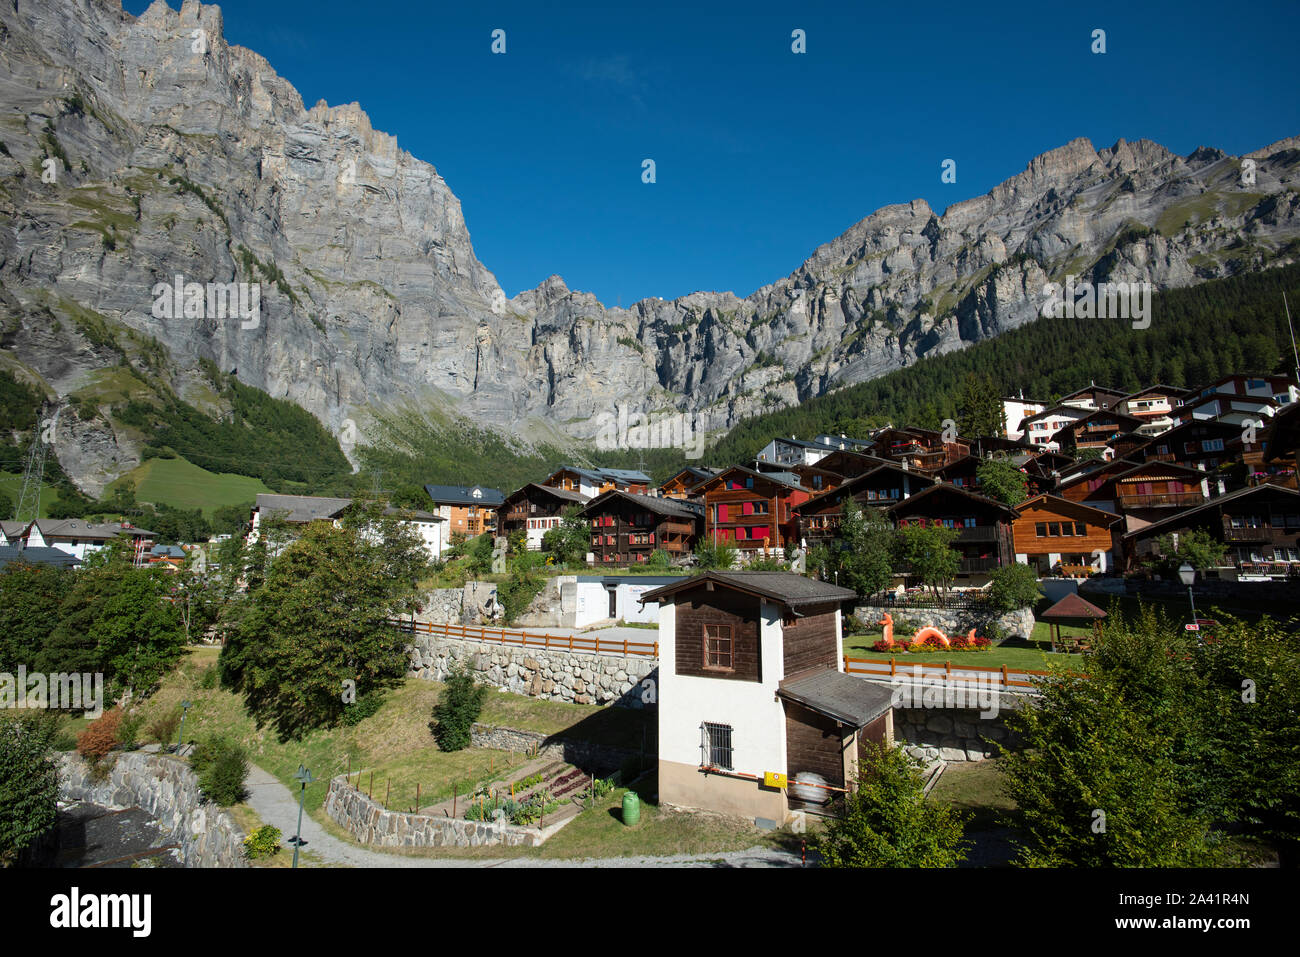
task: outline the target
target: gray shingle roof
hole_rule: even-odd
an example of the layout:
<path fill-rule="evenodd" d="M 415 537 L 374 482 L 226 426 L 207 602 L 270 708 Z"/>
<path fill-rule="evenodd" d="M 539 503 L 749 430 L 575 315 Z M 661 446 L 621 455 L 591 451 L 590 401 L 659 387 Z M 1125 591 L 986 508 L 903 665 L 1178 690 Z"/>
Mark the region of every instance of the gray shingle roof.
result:
<path fill-rule="evenodd" d="M 39 519 L 34 523 L 43 538 L 47 540 L 52 537 L 68 538 L 88 541 L 97 540 L 106 541 L 124 534 L 130 536 L 157 537 L 155 532 L 133 526 L 127 527 L 117 523 L 94 524 L 81 519 L 67 519 L 63 520 Z"/>
<path fill-rule="evenodd" d="M 343 498 L 282 495 L 276 494 L 258 494 L 256 498 L 256 507 L 260 512 L 271 513 L 283 513 L 280 517 L 289 522 L 300 523 L 335 517 L 350 505 L 351 499 Z"/>
<path fill-rule="evenodd" d="M 498 489 L 479 486 L 455 486 L 427 484 L 423 486 L 433 502 L 440 505 L 478 505 L 494 507 L 503 503 L 505 499 L 504 493 Z M 482 494 L 475 498 L 476 491 Z"/>
<path fill-rule="evenodd" d="M 82 564 L 79 559 L 59 549 L 48 547 L 30 547 L 22 548 L 14 546 L 0 546 L 0 569 L 12 562 L 18 561 L 34 564 L 48 564 L 62 566 L 74 566 Z"/>
<path fill-rule="evenodd" d="M 615 498 L 622 498 L 638 507 L 657 514 L 693 519 L 702 513 L 676 499 L 628 493 L 617 490 L 610 490 L 589 501 L 582 510 L 582 514 L 590 512 Z"/>
<path fill-rule="evenodd" d="M 846 601 L 857 597 L 855 591 L 788 572 L 778 571 L 742 571 L 736 572 L 710 571 L 646 593 L 641 598 L 642 602 L 653 601 L 677 591 L 710 582 L 780 602 L 793 610 L 804 606 Z"/>
<path fill-rule="evenodd" d="M 830 667 L 787 679 L 779 684 L 777 695 L 856 728 L 861 728 L 892 708 L 893 694 L 891 689 L 840 672 Z"/>

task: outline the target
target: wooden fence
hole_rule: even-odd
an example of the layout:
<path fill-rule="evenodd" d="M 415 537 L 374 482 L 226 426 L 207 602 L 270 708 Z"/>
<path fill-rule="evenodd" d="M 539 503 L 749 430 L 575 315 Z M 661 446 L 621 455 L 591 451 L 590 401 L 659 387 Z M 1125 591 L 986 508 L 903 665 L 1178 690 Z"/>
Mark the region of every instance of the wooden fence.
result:
<path fill-rule="evenodd" d="M 922 679 L 937 678 L 967 683 L 984 682 L 996 677 L 998 685 L 1005 690 L 1020 689 L 1035 690 L 1039 679 L 1048 676 L 1050 672 L 1009 669 L 1005 665 L 998 667 L 987 667 L 958 664 L 955 668 L 950 660 L 940 663 L 909 663 L 905 661 L 900 665 L 894 657 L 885 660 L 844 656 L 844 669 L 846 674 L 867 678 L 915 677 L 919 666 Z"/>
<path fill-rule="evenodd" d="M 658 657 L 658 641 L 647 642 L 602 638 L 579 635 L 554 635 L 480 626 L 439 624 L 401 619 L 389 619 L 390 624 L 408 633 L 425 634 L 523 647 L 533 647 L 591 654 L 620 654 L 626 656 Z"/>

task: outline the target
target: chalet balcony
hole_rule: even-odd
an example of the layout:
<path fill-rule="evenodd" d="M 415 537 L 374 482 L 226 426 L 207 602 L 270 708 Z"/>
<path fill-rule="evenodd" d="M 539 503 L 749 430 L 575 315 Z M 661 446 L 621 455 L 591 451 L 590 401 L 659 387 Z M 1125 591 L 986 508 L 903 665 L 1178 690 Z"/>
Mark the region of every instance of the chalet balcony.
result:
<path fill-rule="evenodd" d="M 961 558 L 959 565 L 959 574 L 973 574 L 989 572 L 1001 566 L 998 558 Z"/>
<path fill-rule="evenodd" d="M 695 530 L 695 525 L 688 523 L 667 522 L 660 526 L 660 530 L 663 534 L 668 535 L 672 534 L 689 536 L 694 534 Z"/>
<path fill-rule="evenodd" d="M 976 526 L 974 527 L 962 527 L 958 529 L 960 533 L 957 542 L 994 542 L 998 540 L 998 526 Z"/>
<path fill-rule="evenodd" d="M 1122 508 L 1190 507 L 1203 504 L 1205 500 L 1203 493 L 1199 491 L 1192 492 L 1146 494 L 1118 494 L 1117 499 L 1118 505 Z"/>
<path fill-rule="evenodd" d="M 1172 453 L 1152 453 L 1145 457 L 1146 462 L 1176 463 L 1177 457 Z"/>
<path fill-rule="evenodd" d="M 1232 527 L 1228 526 L 1223 528 L 1223 541 L 1228 542 L 1265 542 L 1271 540 L 1273 529 L 1268 526 L 1242 527 Z"/>
<path fill-rule="evenodd" d="M 1284 562 L 1240 562 L 1237 568 L 1241 574 L 1256 575 L 1266 575 L 1270 577 L 1293 578 L 1300 578 L 1300 563 Z"/>

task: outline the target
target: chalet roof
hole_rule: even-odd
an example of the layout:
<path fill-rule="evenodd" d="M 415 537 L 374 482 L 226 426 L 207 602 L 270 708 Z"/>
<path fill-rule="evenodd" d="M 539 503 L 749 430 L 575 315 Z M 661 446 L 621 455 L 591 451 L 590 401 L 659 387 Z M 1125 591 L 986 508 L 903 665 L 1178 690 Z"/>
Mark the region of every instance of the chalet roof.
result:
<path fill-rule="evenodd" d="M 1068 512 L 1076 512 L 1080 511 L 1091 513 L 1097 517 L 1104 517 L 1107 521 L 1098 523 L 1108 528 L 1123 520 L 1123 516 L 1081 503 L 1050 494 L 1044 493 L 1021 502 L 1014 510 L 1019 517 L 1029 508 L 1039 502 L 1045 506 Z"/>
<path fill-rule="evenodd" d="M 779 683 L 777 694 L 781 697 L 799 704 L 813 711 L 855 728 L 861 728 L 891 709 L 893 705 L 893 693 L 890 688 L 871 683 L 828 667 L 820 670 L 795 676 Z"/>
<path fill-rule="evenodd" d="M 1071 620 L 1088 619 L 1105 619 L 1108 613 L 1084 599 L 1076 593 L 1069 593 L 1059 601 L 1037 616 L 1039 620 L 1045 620 L 1051 622 L 1067 622 Z"/>
<path fill-rule="evenodd" d="M 23 562 L 33 564 L 45 564 L 70 567 L 80 565 L 81 561 L 72 555 L 57 548 L 31 546 L 27 547 L 9 546 L 0 546 L 0 569 L 12 562 Z"/>
<path fill-rule="evenodd" d="M 693 519 L 699 516 L 700 512 L 675 499 L 662 497 L 630 493 L 615 489 L 611 489 L 595 497 L 584 506 L 579 514 L 586 515 L 601 511 L 602 507 L 617 499 L 625 500 L 640 508 L 656 514 Z"/>
<path fill-rule="evenodd" d="M 906 508 L 912 508 L 929 498 L 937 495 L 954 494 L 965 498 L 973 504 L 991 507 L 1012 516 L 1014 512 L 1012 508 L 998 501 L 948 483 L 938 483 L 922 490 L 888 508 L 887 511 L 892 514 Z"/>
<path fill-rule="evenodd" d="M 23 537 L 27 530 L 31 526 L 31 521 L 5 520 L 0 520 L 0 532 L 6 536 L 11 538 L 18 537 Z"/>
<path fill-rule="evenodd" d="M 305 523 L 318 520 L 335 518 L 351 504 L 351 499 L 345 498 L 267 494 L 257 494 L 255 507 L 258 512 L 286 513 L 281 516 L 285 521 L 293 523 Z"/>
<path fill-rule="evenodd" d="M 641 596 L 640 602 L 655 601 L 681 590 L 702 585 L 719 586 L 779 602 L 794 611 L 805 606 L 847 601 L 857 597 L 855 591 L 789 572 L 779 571 L 743 571 L 735 572 L 714 570 L 656 589 Z"/>
<path fill-rule="evenodd" d="M 1273 418 L 1266 428 L 1263 436 L 1268 460 L 1274 460 L 1294 454 L 1300 442 L 1300 403 L 1292 403 L 1282 408 Z"/>
<path fill-rule="evenodd" d="M 1152 523 L 1142 528 L 1126 533 L 1123 537 L 1128 539 L 1138 535 L 1147 535 L 1165 529 L 1180 527 L 1193 517 L 1209 509 L 1214 509 L 1264 492 L 1293 496 L 1300 504 L 1300 492 L 1278 485 L 1266 483 L 1215 497 L 1200 505 L 1178 511 L 1168 517 Z"/>
<path fill-rule="evenodd" d="M 823 450 L 839 450 L 834 446 L 828 445 L 819 441 L 798 440 L 797 438 L 789 437 L 778 437 L 773 439 L 771 443 L 780 443 L 806 449 Z"/>
<path fill-rule="evenodd" d="M 153 538 L 157 537 L 157 533 L 144 529 L 120 523 L 110 523 L 94 524 L 81 519 L 54 520 L 50 519 L 38 519 L 34 524 L 41 536 L 47 540 L 53 537 L 93 541 L 106 541 L 123 535 Z"/>
<path fill-rule="evenodd" d="M 500 505 L 505 499 L 504 493 L 498 489 L 479 486 L 458 486 L 425 484 L 425 490 L 435 504 L 444 505 L 482 505 L 490 507 Z M 476 498 L 475 492 L 480 493 Z"/>
<path fill-rule="evenodd" d="M 698 485 L 722 471 L 722 469 L 710 467 L 702 467 L 688 466 L 679 471 L 658 487 L 662 488 L 679 479 L 685 477 L 684 481 L 693 480 L 694 484 Z"/>
<path fill-rule="evenodd" d="M 708 485 L 715 481 L 725 480 L 726 476 L 733 472 L 738 472 L 786 486 L 799 491 L 806 491 L 798 476 L 793 473 L 781 471 L 773 472 L 764 472 L 748 468 L 744 466 L 735 465 L 721 471 L 703 484 Z"/>
<path fill-rule="evenodd" d="M 1161 384 L 1155 384 L 1124 396 L 1121 401 L 1130 401 L 1143 396 L 1153 394 L 1165 394 L 1180 398 L 1192 394 L 1189 389 Z"/>
<path fill-rule="evenodd" d="M 563 472 L 572 472 L 589 479 L 598 484 L 606 481 L 613 480 L 631 484 L 651 484 L 651 478 L 643 472 L 634 470 L 628 470 L 597 467 L 584 467 L 568 465 L 564 465 L 554 471 L 548 478 Z"/>
<path fill-rule="evenodd" d="M 527 497 L 534 493 L 541 493 L 559 499 L 580 504 L 586 504 L 590 499 L 578 492 L 558 488 L 537 483 L 529 483 L 509 495 L 503 504 L 507 503 L 521 497 Z"/>
<path fill-rule="evenodd" d="M 834 489 L 827 490 L 794 507 L 793 511 L 801 513 L 813 512 L 825 502 L 829 496 L 855 494 L 858 489 L 867 484 L 867 480 L 884 471 L 889 471 L 909 476 L 921 484 L 937 484 L 938 480 L 932 475 L 913 469 L 906 469 L 899 463 L 887 461 L 881 465 L 861 475 L 846 481 Z"/>
<path fill-rule="evenodd" d="M 1185 476 L 1190 475 L 1202 479 L 1206 477 L 1207 473 L 1193 467 L 1174 462 L 1147 461 L 1114 476 L 1115 481 L 1119 481 L 1140 472 L 1152 470 L 1179 472 Z"/>

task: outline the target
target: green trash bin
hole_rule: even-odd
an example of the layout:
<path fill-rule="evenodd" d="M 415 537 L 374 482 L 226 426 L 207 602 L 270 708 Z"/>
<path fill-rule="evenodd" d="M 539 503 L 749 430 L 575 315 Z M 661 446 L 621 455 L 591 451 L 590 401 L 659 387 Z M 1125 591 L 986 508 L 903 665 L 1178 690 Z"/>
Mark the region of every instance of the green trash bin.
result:
<path fill-rule="evenodd" d="M 622 803 L 622 809 L 623 823 L 628 826 L 635 825 L 639 822 L 640 812 L 640 804 L 639 799 L 636 793 L 629 791 L 624 795 Z"/>

